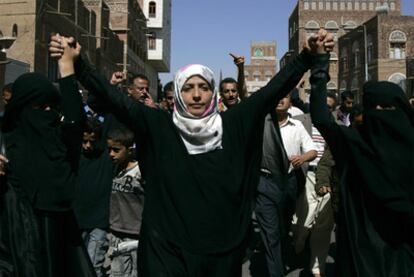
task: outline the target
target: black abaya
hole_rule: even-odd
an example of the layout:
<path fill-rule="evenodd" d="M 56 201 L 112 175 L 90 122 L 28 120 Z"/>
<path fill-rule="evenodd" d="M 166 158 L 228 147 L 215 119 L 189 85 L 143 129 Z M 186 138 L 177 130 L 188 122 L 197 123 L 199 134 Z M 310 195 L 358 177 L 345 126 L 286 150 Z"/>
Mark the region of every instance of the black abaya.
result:
<path fill-rule="evenodd" d="M 364 87 L 364 123 L 358 130 L 336 125 L 330 116 L 326 106 L 326 84 L 329 78 L 327 68 L 314 68 L 312 74 L 311 113 L 313 122 L 328 143 L 339 169 L 341 197 L 339 213 L 337 275 L 344 276 L 382 277 L 391 276 L 412 276 L 414 272 L 414 206 L 413 195 L 414 173 L 414 115 L 403 92 L 397 85 L 387 82 L 368 82 Z M 376 110 L 378 105 L 386 109 Z"/>
<path fill-rule="evenodd" d="M 27 73 L 18 78 L 13 86 L 13 97 L 6 107 L 3 130 L 6 152 L 9 162 L 6 169 L 7 179 L 7 191 L 1 196 L 0 225 L 0 276 L 25 276 L 42 277 L 71 276 L 96 276 L 83 244 L 71 207 L 74 193 L 77 168 L 81 144 L 81 128 L 83 119 L 81 98 L 77 90 L 76 79 L 72 75 L 60 80 L 61 95 L 45 76 L 34 73 Z M 62 121 L 57 109 L 59 105 L 63 116 Z"/>

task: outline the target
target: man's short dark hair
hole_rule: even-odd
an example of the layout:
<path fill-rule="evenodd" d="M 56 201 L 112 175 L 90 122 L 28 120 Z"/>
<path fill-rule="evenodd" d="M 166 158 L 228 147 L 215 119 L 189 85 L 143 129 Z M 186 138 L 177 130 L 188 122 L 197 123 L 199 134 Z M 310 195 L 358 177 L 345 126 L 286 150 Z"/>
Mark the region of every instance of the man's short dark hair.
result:
<path fill-rule="evenodd" d="M 347 91 L 343 91 L 341 94 L 341 99 L 343 103 L 347 98 L 352 99 L 354 99 L 354 93 L 352 91 L 346 90 Z"/>
<path fill-rule="evenodd" d="M 126 128 L 116 128 L 118 129 L 113 129 L 109 131 L 108 136 L 107 138 L 115 142 L 117 142 L 124 146 L 128 148 L 133 146 L 134 144 L 134 133 L 130 130 Z"/>
<path fill-rule="evenodd" d="M 327 97 L 328 97 L 334 100 L 335 102 L 336 104 L 337 102 L 337 97 L 335 93 L 331 92 L 327 92 Z"/>
<path fill-rule="evenodd" d="M 13 83 L 9 83 L 5 85 L 4 85 L 2 89 L 2 93 L 6 92 L 4 91 L 12 92 L 12 89 Z"/>
<path fill-rule="evenodd" d="M 88 133 L 94 133 L 97 139 L 100 139 L 102 134 L 102 124 L 98 119 L 94 117 L 88 116 L 86 120 L 84 125 L 83 132 Z"/>
<path fill-rule="evenodd" d="M 362 115 L 363 113 L 363 106 L 360 104 L 357 104 L 353 105 L 352 109 L 351 109 L 349 118 L 351 123 L 353 123 L 356 117 Z"/>
<path fill-rule="evenodd" d="M 233 83 L 237 84 L 237 81 L 233 78 L 228 77 L 228 78 L 223 79 L 220 83 L 219 88 L 220 86 L 220 92 L 224 91 L 223 90 L 223 88 L 224 84 L 229 83 Z"/>
<path fill-rule="evenodd" d="M 147 76 L 143 74 L 137 74 L 133 75 L 130 79 L 129 77 L 129 81 L 128 83 L 130 86 L 133 85 L 135 79 L 142 79 L 147 81 L 149 85 L 150 82 Z"/>
<path fill-rule="evenodd" d="M 168 82 L 163 88 L 164 96 L 166 92 L 169 91 L 174 91 L 174 85 L 173 81 Z"/>

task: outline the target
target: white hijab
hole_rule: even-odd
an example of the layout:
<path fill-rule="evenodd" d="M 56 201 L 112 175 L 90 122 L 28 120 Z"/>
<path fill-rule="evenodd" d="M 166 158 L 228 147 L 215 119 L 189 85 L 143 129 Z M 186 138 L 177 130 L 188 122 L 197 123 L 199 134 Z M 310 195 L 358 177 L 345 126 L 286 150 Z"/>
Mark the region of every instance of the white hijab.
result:
<path fill-rule="evenodd" d="M 173 121 L 178 129 L 181 137 L 190 155 L 204 153 L 223 148 L 222 147 L 222 133 L 223 135 L 222 120 L 218 110 L 218 94 L 215 88 L 214 74 L 209 68 L 202 65 L 195 64 L 189 65 L 181 69 L 176 73 L 174 83 L 174 91 L 175 105 L 173 113 Z M 201 117 L 196 117 L 188 112 L 188 109 L 181 96 L 182 87 L 189 78 L 196 75 L 200 76 L 208 82 L 213 92 L 213 96 L 209 106 Z"/>

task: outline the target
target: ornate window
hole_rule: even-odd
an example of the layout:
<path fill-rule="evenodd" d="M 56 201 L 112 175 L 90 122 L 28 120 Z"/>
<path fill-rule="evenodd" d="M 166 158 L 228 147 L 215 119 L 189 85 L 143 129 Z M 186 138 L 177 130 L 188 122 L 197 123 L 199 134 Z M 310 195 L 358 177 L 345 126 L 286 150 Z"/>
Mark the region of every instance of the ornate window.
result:
<path fill-rule="evenodd" d="M 150 1 L 152 2 L 149 2 L 149 17 L 151 18 L 155 18 L 156 16 L 156 3 L 154 1 Z"/>
<path fill-rule="evenodd" d="M 406 75 L 405 75 L 401 73 L 394 73 L 389 77 L 388 81 L 392 82 L 398 85 L 406 92 Z"/>
<path fill-rule="evenodd" d="M 326 21 L 325 28 L 325 29 L 330 30 L 337 30 L 339 29 L 338 24 L 334 21 L 328 21 L 327 23 Z"/>
<path fill-rule="evenodd" d="M 305 29 L 314 30 L 319 30 L 320 28 L 320 27 L 319 23 L 313 20 L 309 21 L 305 24 Z"/>
<path fill-rule="evenodd" d="M 263 57 L 264 55 L 263 49 L 261 48 L 255 48 L 254 51 L 254 56 L 257 57 Z"/>
<path fill-rule="evenodd" d="M 391 59 L 405 59 L 406 55 L 406 46 L 407 38 L 405 33 L 401 31 L 397 30 L 391 33 L 389 38 L 390 56 Z"/>
<path fill-rule="evenodd" d="M 332 90 L 336 91 L 337 87 L 336 83 L 332 81 L 330 81 L 327 85 L 327 89 L 332 91 Z"/>
<path fill-rule="evenodd" d="M 344 25 L 344 29 L 349 30 L 355 29 L 357 26 L 357 24 L 353 21 L 347 21 Z"/>

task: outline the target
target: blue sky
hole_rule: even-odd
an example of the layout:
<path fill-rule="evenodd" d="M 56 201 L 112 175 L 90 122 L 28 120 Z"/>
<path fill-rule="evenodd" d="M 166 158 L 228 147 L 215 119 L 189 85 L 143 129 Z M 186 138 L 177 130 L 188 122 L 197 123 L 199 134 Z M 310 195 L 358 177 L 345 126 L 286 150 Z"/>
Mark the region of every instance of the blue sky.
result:
<path fill-rule="evenodd" d="M 249 51 L 251 41 L 277 41 L 277 58 L 280 59 L 288 49 L 288 19 L 298 0 L 172 0 L 172 33 L 171 56 L 171 73 L 160 75 L 163 84 L 172 80 L 174 73 L 182 66 L 193 63 L 199 63 L 210 67 L 218 78 L 221 69 L 224 77 L 235 77 L 237 72 L 232 59 L 227 53 L 231 52 L 246 56 L 246 63 L 249 63 Z M 414 15 L 414 0 L 402 0 L 402 15 Z"/>

